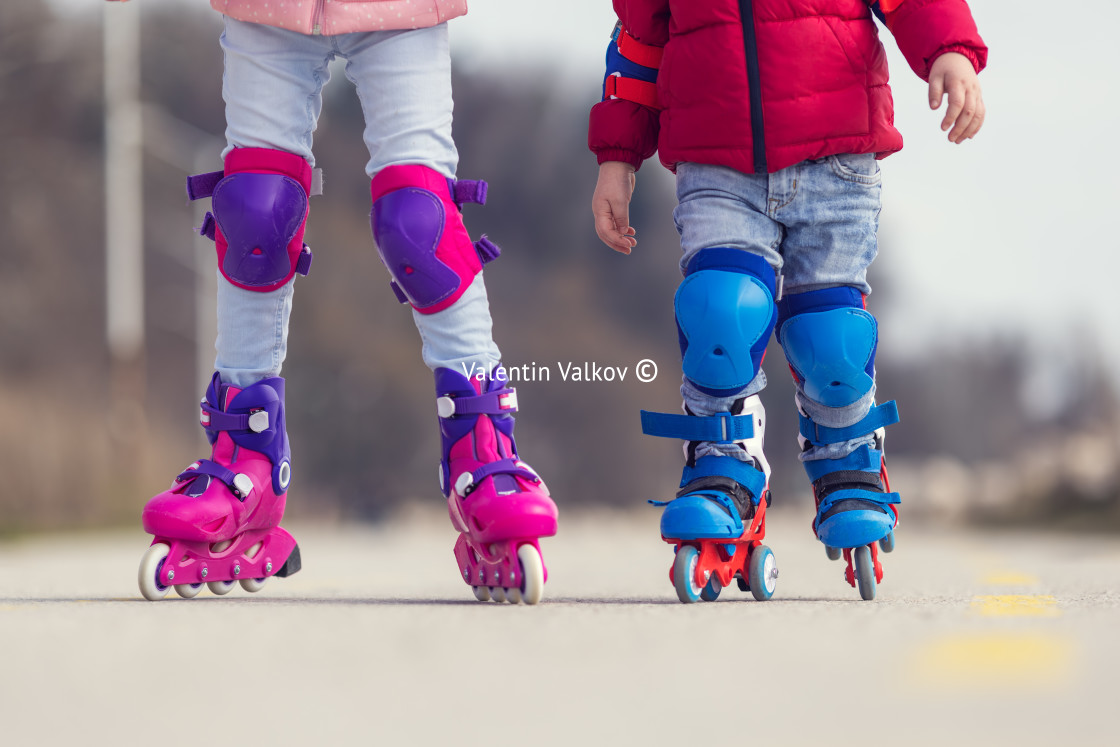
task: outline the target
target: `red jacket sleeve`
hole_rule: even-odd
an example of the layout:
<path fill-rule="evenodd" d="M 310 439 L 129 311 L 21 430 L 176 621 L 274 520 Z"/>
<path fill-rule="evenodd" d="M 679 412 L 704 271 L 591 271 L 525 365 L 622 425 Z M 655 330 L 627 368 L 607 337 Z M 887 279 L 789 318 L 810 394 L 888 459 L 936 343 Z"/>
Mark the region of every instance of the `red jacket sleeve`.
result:
<path fill-rule="evenodd" d="M 605 99 L 591 108 L 589 124 L 588 145 L 600 164 L 607 161 L 623 161 L 637 168 L 656 152 L 659 129 L 659 110 L 624 99 Z M 646 45 L 661 47 L 668 41 L 669 0 L 614 0 L 615 11 L 624 29 L 637 41 Z"/>
<path fill-rule="evenodd" d="M 888 29 L 892 32 L 901 51 L 916 74 L 924 80 L 928 80 L 931 66 L 936 58 L 945 52 L 958 52 L 969 58 L 978 73 L 986 66 L 988 49 L 980 36 L 966 0 L 893 0 L 881 3 Z"/>

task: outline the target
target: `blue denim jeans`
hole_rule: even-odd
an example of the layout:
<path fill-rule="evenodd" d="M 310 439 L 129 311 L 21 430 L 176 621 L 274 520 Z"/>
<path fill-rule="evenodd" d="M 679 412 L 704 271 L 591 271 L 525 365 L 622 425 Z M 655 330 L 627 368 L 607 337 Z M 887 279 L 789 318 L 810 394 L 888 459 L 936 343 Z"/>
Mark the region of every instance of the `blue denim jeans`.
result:
<path fill-rule="evenodd" d="M 873 155 L 843 155 L 799 163 L 772 174 L 748 174 L 725 167 L 684 162 L 677 166 L 677 206 L 673 217 L 682 240 L 682 270 L 697 251 L 715 247 L 738 248 L 764 257 L 780 276 L 784 295 L 832 287 L 851 286 L 866 295 L 872 291 L 866 280 L 866 270 L 877 254 L 877 232 L 880 203 L 881 173 Z M 833 408 L 813 402 L 798 385 L 796 405 L 819 425 L 844 428 L 864 418 L 874 403 L 874 389 L 849 407 Z M 681 389 L 686 404 L 697 416 L 728 411 L 735 399 L 757 393 L 767 385 L 762 370 L 742 392 L 732 397 L 716 398 L 697 390 L 686 378 Z M 803 460 L 841 457 L 870 440 L 870 436 L 839 444 L 815 448 L 801 455 Z"/>
<path fill-rule="evenodd" d="M 387 165 L 420 164 L 453 178 L 459 157 L 452 137 L 452 102 L 449 43 L 446 23 L 426 29 L 315 36 L 226 18 L 221 41 L 224 57 L 223 94 L 226 104 L 226 153 L 236 147 L 272 148 L 300 155 L 313 165 L 312 138 L 322 109 L 322 89 L 330 78 L 329 63 L 336 58 L 345 60 L 345 75 L 356 87 L 365 119 L 364 140 L 370 155 L 365 171 L 371 178 Z M 215 366 L 225 380 L 240 387 L 279 373 L 286 354 L 289 317 L 292 309 L 293 283 L 266 294 L 238 289 L 219 274 L 217 356 Z M 502 357 L 491 335 L 492 324 L 484 281 L 480 273 L 457 303 L 435 314 L 412 313 L 423 342 L 422 357 L 429 368 L 483 366 Z"/>

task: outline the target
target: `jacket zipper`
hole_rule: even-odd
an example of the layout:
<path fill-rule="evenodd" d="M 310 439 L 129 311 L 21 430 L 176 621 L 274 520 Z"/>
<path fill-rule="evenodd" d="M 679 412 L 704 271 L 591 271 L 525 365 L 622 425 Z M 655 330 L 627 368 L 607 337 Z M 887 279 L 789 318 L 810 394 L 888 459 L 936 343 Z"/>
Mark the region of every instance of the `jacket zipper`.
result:
<path fill-rule="evenodd" d="M 320 35 L 322 32 L 321 23 L 324 10 L 325 0 L 316 0 L 315 6 L 312 19 L 312 35 Z"/>
<path fill-rule="evenodd" d="M 753 17 L 753 0 L 739 0 L 739 4 L 743 34 L 749 91 L 750 110 L 754 173 L 767 173 L 762 102 L 757 42 Z"/>

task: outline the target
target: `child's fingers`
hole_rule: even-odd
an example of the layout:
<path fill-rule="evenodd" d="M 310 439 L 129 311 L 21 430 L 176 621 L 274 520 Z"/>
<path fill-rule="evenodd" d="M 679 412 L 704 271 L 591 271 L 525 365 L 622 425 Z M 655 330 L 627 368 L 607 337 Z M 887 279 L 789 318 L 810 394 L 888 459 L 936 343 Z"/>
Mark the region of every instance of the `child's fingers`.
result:
<path fill-rule="evenodd" d="M 967 86 L 963 86 L 965 90 L 961 111 L 952 130 L 949 135 L 949 139 L 954 143 L 959 144 L 970 137 L 979 127 L 983 120 L 982 101 L 979 90 Z"/>
<path fill-rule="evenodd" d="M 962 139 L 970 139 L 975 136 L 982 126 L 986 115 L 986 109 L 982 100 L 977 104 L 976 113 L 973 117 L 967 129 L 963 134 Z"/>
<path fill-rule="evenodd" d="M 935 110 L 940 107 L 944 93 L 944 81 L 941 75 L 930 79 L 929 84 L 929 104 L 931 109 Z"/>
<path fill-rule="evenodd" d="M 965 95 L 964 86 L 961 81 L 951 81 L 947 87 L 948 99 L 948 106 L 944 117 L 941 124 L 942 131 L 948 131 L 953 124 L 958 120 L 964 107 L 965 101 Z"/>

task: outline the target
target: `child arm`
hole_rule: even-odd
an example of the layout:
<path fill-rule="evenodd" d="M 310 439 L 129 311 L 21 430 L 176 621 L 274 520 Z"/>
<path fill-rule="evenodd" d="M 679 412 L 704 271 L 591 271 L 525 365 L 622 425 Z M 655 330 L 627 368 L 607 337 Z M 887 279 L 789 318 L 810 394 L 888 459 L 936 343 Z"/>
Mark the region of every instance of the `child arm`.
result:
<path fill-rule="evenodd" d="M 589 123 L 588 144 L 600 164 L 599 176 L 592 201 L 592 208 L 597 235 L 611 248 L 627 255 L 636 244 L 635 231 L 629 224 L 628 208 L 636 182 L 635 172 L 656 150 L 659 127 L 659 106 L 656 82 L 662 49 L 668 38 L 668 0 L 615 0 L 614 7 L 619 19 L 608 45 L 602 100 L 592 108 Z"/>
<path fill-rule="evenodd" d="M 949 101 L 941 126 L 943 131 L 950 130 L 949 140 L 957 144 L 974 136 L 983 123 L 985 114 L 978 74 L 986 65 L 988 50 L 979 34 L 966 0 L 869 0 L 869 4 L 894 36 L 899 47 L 914 72 L 929 83 L 929 100 L 931 109 L 938 109 L 946 93 Z"/>

